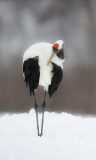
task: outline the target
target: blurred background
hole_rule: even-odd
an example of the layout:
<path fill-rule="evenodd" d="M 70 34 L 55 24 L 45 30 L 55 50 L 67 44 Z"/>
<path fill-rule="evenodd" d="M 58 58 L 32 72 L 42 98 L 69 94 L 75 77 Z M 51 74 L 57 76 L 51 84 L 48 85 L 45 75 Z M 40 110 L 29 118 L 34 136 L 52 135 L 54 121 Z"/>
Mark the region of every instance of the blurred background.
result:
<path fill-rule="evenodd" d="M 26 87 L 22 74 L 22 59 L 24 51 L 31 45 L 37 42 L 46 42 L 53 43 L 60 39 L 64 40 L 65 44 L 65 49 L 64 47 L 65 54 L 64 73 L 64 77 L 62 82 L 59 88 L 51 98 L 47 97 L 47 106 L 46 110 L 48 111 L 63 112 L 61 111 L 77 114 L 96 114 L 96 0 L 26 0 L 28 1 L 20 0 L 0 0 L 0 112 L 28 112 L 32 108 L 33 104 L 33 99 L 34 98 L 30 97 L 28 89 Z M 43 89 L 39 87 L 39 91 L 37 93 L 38 99 L 38 103 L 41 105 L 43 98 Z"/>

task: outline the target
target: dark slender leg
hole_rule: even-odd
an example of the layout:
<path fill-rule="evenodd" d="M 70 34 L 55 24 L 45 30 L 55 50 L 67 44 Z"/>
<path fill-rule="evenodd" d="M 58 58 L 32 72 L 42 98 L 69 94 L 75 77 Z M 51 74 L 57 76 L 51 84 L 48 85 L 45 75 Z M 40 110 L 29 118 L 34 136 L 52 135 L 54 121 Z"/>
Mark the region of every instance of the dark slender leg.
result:
<path fill-rule="evenodd" d="M 43 134 L 43 130 L 44 118 L 44 112 L 46 105 L 46 92 L 45 90 L 44 96 L 44 100 L 42 106 L 42 117 L 41 128 L 41 132 L 40 136 L 44 135 Z"/>
<path fill-rule="evenodd" d="M 35 92 L 34 90 L 34 106 L 36 114 L 36 118 L 37 126 L 37 130 L 38 136 L 40 136 L 39 133 L 39 129 L 38 116 L 38 105 L 36 101 L 36 97 Z"/>

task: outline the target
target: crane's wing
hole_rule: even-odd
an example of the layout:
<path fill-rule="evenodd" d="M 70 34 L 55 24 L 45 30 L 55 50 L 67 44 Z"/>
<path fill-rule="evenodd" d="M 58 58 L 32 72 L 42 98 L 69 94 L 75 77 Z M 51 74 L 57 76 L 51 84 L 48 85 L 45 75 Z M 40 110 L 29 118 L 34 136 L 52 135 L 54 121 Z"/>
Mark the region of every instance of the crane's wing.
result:
<path fill-rule="evenodd" d="M 61 81 L 63 76 L 63 72 L 60 66 L 59 66 L 54 63 L 52 63 L 53 67 L 52 74 L 53 72 L 53 77 L 52 78 L 50 86 L 49 84 L 48 92 L 50 96 L 50 98 L 57 89 Z"/>
<path fill-rule="evenodd" d="M 25 79 L 26 86 L 29 87 L 30 92 L 30 96 L 32 92 L 34 96 L 34 90 L 38 87 L 40 74 L 40 70 L 38 62 L 38 56 L 35 56 L 37 57 L 26 59 L 28 60 L 24 61 L 23 66 L 23 71 Z"/>

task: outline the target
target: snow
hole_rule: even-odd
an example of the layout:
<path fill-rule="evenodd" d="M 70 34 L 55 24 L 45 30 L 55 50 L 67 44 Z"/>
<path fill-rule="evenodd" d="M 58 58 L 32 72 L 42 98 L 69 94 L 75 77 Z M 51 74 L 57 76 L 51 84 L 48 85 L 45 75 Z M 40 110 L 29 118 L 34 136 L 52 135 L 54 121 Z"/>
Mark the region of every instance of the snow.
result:
<path fill-rule="evenodd" d="M 11 114 L 13 115 L 6 114 L 0 117 L 0 160 L 45 160 L 43 159 L 50 160 L 60 160 L 58 159 L 65 160 L 96 160 L 96 118 L 88 117 L 73 116 L 73 115 L 65 113 L 59 113 L 61 114 L 45 112 L 44 133 L 43 137 L 38 137 L 37 135 L 35 114 L 34 110 L 32 110 L 28 113 L 16 114 Z M 41 114 L 39 114 L 39 122 L 41 119 Z"/>

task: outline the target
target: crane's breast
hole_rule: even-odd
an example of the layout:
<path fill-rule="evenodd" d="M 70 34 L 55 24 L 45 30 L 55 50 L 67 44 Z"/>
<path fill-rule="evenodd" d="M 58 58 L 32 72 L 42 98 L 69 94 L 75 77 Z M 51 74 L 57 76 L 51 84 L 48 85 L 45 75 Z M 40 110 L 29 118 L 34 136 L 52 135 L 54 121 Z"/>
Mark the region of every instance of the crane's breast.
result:
<path fill-rule="evenodd" d="M 51 62 L 48 66 L 47 64 L 48 60 L 48 57 L 43 55 L 39 57 L 39 62 L 40 70 L 40 74 L 39 85 L 44 86 L 45 90 L 48 90 L 48 87 L 51 83 L 52 75 L 53 75 L 51 71 L 52 71 L 52 66 Z"/>

